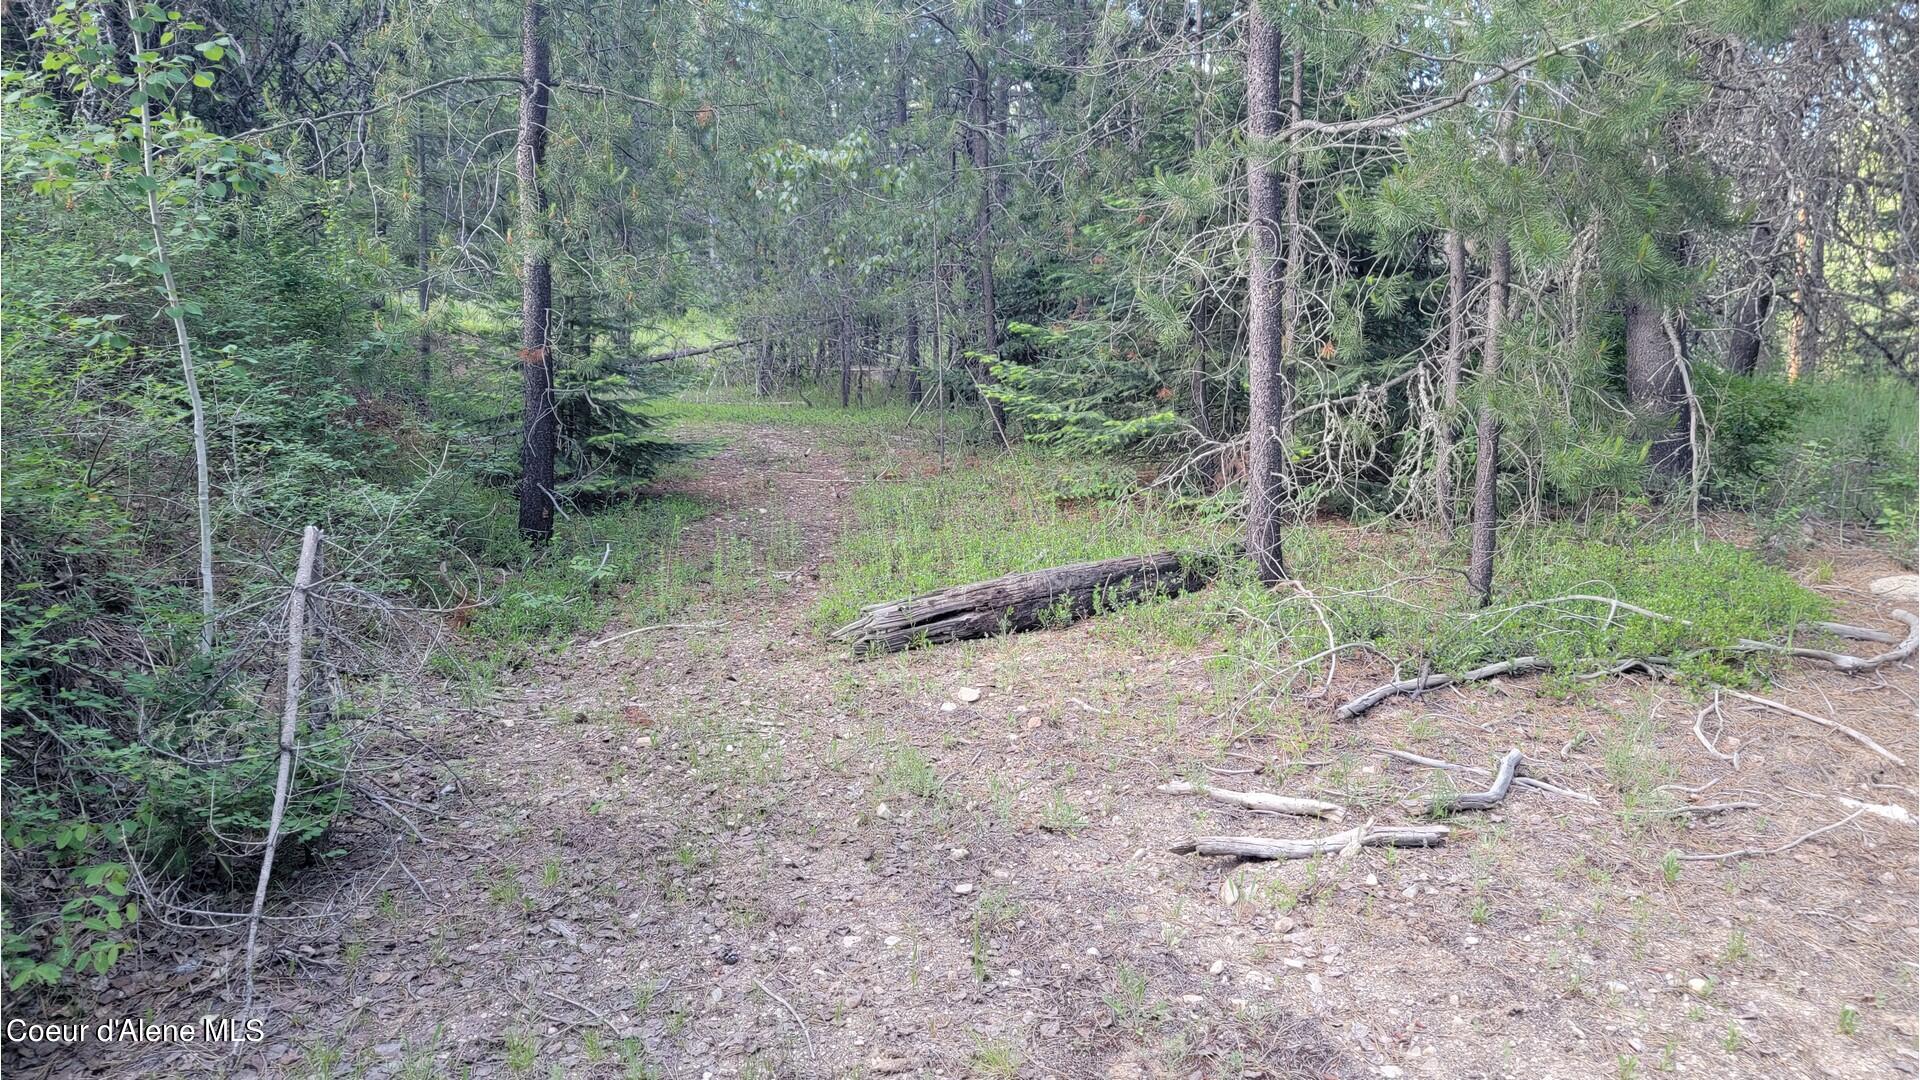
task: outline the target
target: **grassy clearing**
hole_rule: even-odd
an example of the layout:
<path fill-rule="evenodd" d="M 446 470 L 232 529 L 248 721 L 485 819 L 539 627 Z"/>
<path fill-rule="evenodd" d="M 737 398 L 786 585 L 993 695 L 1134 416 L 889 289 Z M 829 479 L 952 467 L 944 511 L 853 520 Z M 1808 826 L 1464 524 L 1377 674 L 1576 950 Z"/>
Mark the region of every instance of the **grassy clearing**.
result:
<path fill-rule="evenodd" d="M 560 521 L 546 550 L 532 553 L 516 538 L 498 539 L 485 554 L 492 565 L 518 566 L 472 610 L 464 638 L 470 647 L 442 651 L 433 659 L 437 673 L 466 678 L 472 688 L 484 689 L 503 671 L 518 667 L 535 651 L 598 632 L 616 617 L 637 625 L 670 621 L 707 599 L 729 600 L 760 591 L 787 587 L 784 572 L 799 563 L 804 550 L 794 523 L 774 520 L 740 531 L 720 531 L 710 549 L 691 556 L 682 550 L 686 525 L 706 515 L 708 509 L 689 496 L 649 496 L 593 515 L 574 515 Z"/>
<path fill-rule="evenodd" d="M 901 393 L 883 392 L 844 408 L 838 405 L 838 387 L 824 383 L 782 389 L 776 399 L 759 398 L 750 387 L 723 385 L 690 387 L 671 400 L 658 401 L 652 407 L 661 419 L 695 425 L 722 424 L 793 427 L 811 430 L 833 443 L 860 451 L 882 451 L 891 443 L 910 445 L 938 453 L 943 445 L 956 461 L 971 453 L 998 447 L 990 425 L 976 409 L 949 410 L 944 427 L 930 405 L 920 412 Z"/>
<path fill-rule="evenodd" d="M 1111 497 L 1136 485 L 1133 473 L 1111 465 L 1089 466 L 1054 456 L 1020 453 L 991 459 L 973 468 L 924 479 L 867 485 L 855 492 L 855 518 L 824 578 L 824 594 L 816 609 L 816 620 L 823 628 L 845 623 L 865 604 L 1016 572 L 1135 553 L 1212 545 L 1219 530 L 1149 494 Z"/>
<path fill-rule="evenodd" d="M 1206 642 L 1216 646 L 1215 674 L 1236 694 L 1283 689 L 1323 672 L 1330 648 L 1346 658 L 1369 651 L 1410 669 L 1458 672 L 1491 661 L 1532 654 L 1555 662 L 1564 690 L 1579 686 L 1572 676 L 1635 657 L 1664 656 L 1685 673 L 1719 682 L 1745 682 L 1771 665 L 1770 656 L 1735 651 L 1740 638 L 1777 641 L 1828 610 L 1824 600 L 1750 552 L 1623 516 L 1579 526 L 1558 523 L 1511 528 L 1505 533 L 1494 606 L 1482 612 L 1468 605 L 1463 585 L 1464 547 L 1416 530 L 1391 531 L 1320 522 L 1291 529 L 1284 543 L 1298 587 L 1267 588 L 1236 563 L 1204 594 L 1149 602 L 1098 624 L 1096 633 L 1115 639 L 1151 637 L 1143 646 L 1190 650 Z M 1142 490 L 1131 469 L 1020 452 L 959 473 L 864 487 L 855 494 L 855 521 L 827 572 L 815 620 L 823 628 L 844 623 L 864 605 L 1023 570 L 1161 549 L 1230 550 L 1237 538 L 1225 506 L 1174 502 Z"/>

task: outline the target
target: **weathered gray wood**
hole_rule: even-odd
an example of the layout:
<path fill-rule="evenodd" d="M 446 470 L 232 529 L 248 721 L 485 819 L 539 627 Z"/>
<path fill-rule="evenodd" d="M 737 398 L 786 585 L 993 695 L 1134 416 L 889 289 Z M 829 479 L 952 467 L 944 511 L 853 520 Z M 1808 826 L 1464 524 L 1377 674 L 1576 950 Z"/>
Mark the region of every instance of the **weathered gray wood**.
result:
<path fill-rule="evenodd" d="M 1527 656 L 1490 664 L 1469 671 L 1457 677 L 1438 673 L 1386 683 L 1343 704 L 1335 714 L 1342 719 L 1350 719 L 1365 712 L 1387 698 L 1400 694 L 1444 687 L 1459 682 L 1472 682 L 1503 675 L 1517 675 L 1549 670 L 1552 666 L 1550 662 L 1538 657 Z"/>
<path fill-rule="evenodd" d="M 1158 786 L 1158 791 L 1165 794 L 1200 794 L 1220 802 L 1252 810 L 1283 814 L 1329 818 L 1336 821 L 1344 816 L 1343 807 L 1333 803 L 1311 798 L 1279 795 L 1265 792 L 1245 792 L 1181 781 L 1173 781 Z"/>
<path fill-rule="evenodd" d="M 1378 827 L 1363 825 L 1354 829 L 1324 837 L 1299 839 L 1240 836 L 1202 836 L 1181 841 L 1170 848 L 1171 852 L 1259 859 L 1302 859 L 1324 854 L 1337 854 L 1355 846 L 1394 847 L 1432 847 L 1442 845 L 1451 829 L 1444 825 Z"/>
<path fill-rule="evenodd" d="M 836 638 L 849 642 L 858 654 L 890 653 L 923 643 L 935 644 L 1056 625 L 1151 596 L 1176 595 L 1203 587 L 1214 564 L 1210 558 L 1172 552 L 1075 564 L 1015 574 L 867 607 L 857 619 L 833 632 Z"/>
<path fill-rule="evenodd" d="M 1504 800 L 1513 785 L 1517 769 L 1523 757 L 1521 750 L 1511 748 L 1499 763 L 1493 785 L 1485 792 L 1464 793 L 1454 796 L 1445 807 L 1446 812 L 1477 811 L 1490 809 Z"/>

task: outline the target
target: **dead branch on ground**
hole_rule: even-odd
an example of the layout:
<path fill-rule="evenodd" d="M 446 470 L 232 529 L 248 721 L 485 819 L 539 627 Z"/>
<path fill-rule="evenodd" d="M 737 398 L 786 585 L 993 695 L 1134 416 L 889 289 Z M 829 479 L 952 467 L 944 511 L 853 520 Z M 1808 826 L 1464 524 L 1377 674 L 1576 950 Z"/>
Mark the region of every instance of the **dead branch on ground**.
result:
<path fill-rule="evenodd" d="M 1344 809 L 1336 804 L 1312 798 L 1287 796 L 1262 792 L 1245 792 L 1182 781 L 1173 781 L 1158 786 L 1156 790 L 1164 794 L 1184 795 L 1199 794 L 1217 801 L 1251 810 L 1290 815 L 1321 817 L 1338 821 L 1344 816 Z"/>
<path fill-rule="evenodd" d="M 1445 825 L 1411 826 L 1373 826 L 1369 824 L 1325 837 L 1300 839 L 1241 836 L 1204 836 L 1183 840 L 1169 847 L 1173 853 L 1260 859 L 1303 859 L 1325 854 L 1339 854 L 1360 847 L 1434 847 L 1442 845 L 1451 830 Z"/>

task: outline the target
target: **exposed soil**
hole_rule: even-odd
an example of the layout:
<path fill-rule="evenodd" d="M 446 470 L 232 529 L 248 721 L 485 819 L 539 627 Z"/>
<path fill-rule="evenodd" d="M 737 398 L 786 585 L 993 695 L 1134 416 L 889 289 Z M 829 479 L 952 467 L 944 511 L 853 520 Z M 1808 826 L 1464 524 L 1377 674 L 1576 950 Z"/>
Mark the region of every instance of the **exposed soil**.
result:
<path fill-rule="evenodd" d="M 1711 1077 L 1878 1077 L 1916 1071 L 1916 829 L 1868 814 L 1776 855 L 1663 869 L 1663 855 L 1774 848 L 1852 812 L 1830 796 L 1914 808 L 1919 754 L 1912 664 L 1860 679 L 1797 664 L 1768 695 L 1861 729 L 1909 764 L 1899 769 L 1816 725 L 1726 699 L 1719 761 L 1693 735 L 1696 704 L 1682 688 L 1630 676 L 1600 682 L 1584 700 L 1557 701 L 1519 679 L 1387 702 L 1354 722 L 1333 722 L 1329 701 L 1301 703 L 1305 737 L 1243 732 L 1196 655 L 1171 655 L 1111 615 L 1069 628 L 856 662 L 829 645 L 811 620 L 818 574 L 846 520 L 852 466 L 843 450 L 794 429 L 740 428 L 679 487 L 714 508 L 687 536 L 691 546 L 797 525 L 798 559 L 702 602 L 683 625 L 546 657 L 481 708 L 462 708 L 439 686 L 408 723 L 460 768 L 461 791 L 424 766 L 388 781 L 419 804 L 420 843 L 368 825 L 347 837 L 352 853 L 296 887 L 333 903 L 338 919 L 281 925 L 257 992 L 271 1007 L 266 1041 L 240 1049 L 120 1044 L 8 1056 L 8 1075 L 455 1076 L 1616 1077 L 1676 1070 Z M 1385 758 L 1389 745 L 1485 768 L 1516 746 L 1554 782 L 1595 794 L 1597 806 L 1521 789 L 1492 813 L 1458 815 L 1446 847 L 1265 865 L 1168 853 L 1169 843 L 1197 832 L 1305 836 L 1420 818 L 1397 803 L 1431 795 L 1434 773 Z M 111 980 L 101 1011 L 175 1019 L 236 1010 L 238 948 L 208 955 L 185 944 L 171 963 L 150 953 Z M 1207 769 L 1219 785 L 1319 795 L 1354 807 L 1345 824 L 1255 815 L 1153 787 Z M 1865 583 L 1898 567 L 1850 548 L 1810 555 L 1847 621 L 1898 628 Z M 1621 786 L 1697 788 L 1681 803 L 1757 802 L 1760 808 L 1674 818 L 1626 812 Z M 1343 663 L 1332 696 L 1370 686 L 1387 672 Z"/>

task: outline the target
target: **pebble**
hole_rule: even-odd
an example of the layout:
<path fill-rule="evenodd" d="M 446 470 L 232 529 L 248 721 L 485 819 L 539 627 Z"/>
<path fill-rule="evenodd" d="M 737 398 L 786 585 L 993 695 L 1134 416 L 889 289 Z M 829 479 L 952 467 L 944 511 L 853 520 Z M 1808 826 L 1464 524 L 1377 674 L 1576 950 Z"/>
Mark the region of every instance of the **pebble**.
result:
<path fill-rule="evenodd" d="M 1216 960 L 1209 966 L 1209 973 L 1216 976 L 1222 974 L 1225 970 L 1226 966 L 1224 960 Z"/>
<path fill-rule="evenodd" d="M 953 884 L 952 891 L 958 895 L 966 895 L 972 893 L 975 887 L 972 883 L 966 882 L 962 882 Z"/>
<path fill-rule="evenodd" d="M 1696 977 L 1688 980 L 1686 985 L 1689 991 L 1699 997 L 1705 997 L 1710 989 L 1710 983 L 1704 978 Z"/>
<path fill-rule="evenodd" d="M 841 940 L 841 944 L 843 948 L 851 949 L 859 945 L 863 940 L 860 935 L 845 935 Z"/>
<path fill-rule="evenodd" d="M 954 861 L 958 861 L 964 859 L 969 853 L 969 849 L 965 847 L 953 847 L 949 853 L 949 858 Z"/>

